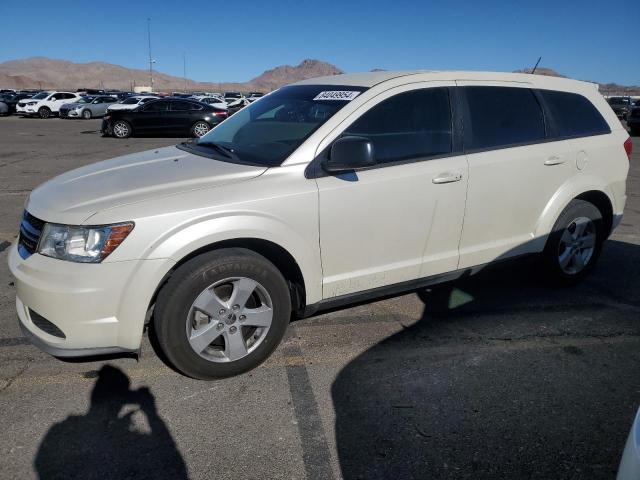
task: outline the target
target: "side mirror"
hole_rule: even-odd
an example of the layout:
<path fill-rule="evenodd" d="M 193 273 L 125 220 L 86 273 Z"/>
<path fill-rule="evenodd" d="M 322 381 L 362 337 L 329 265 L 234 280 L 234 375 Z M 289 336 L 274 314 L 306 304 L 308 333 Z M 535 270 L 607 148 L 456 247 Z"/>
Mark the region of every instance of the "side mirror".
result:
<path fill-rule="evenodd" d="M 363 137 L 353 136 L 346 136 L 336 140 L 333 144 L 329 153 L 329 157 L 323 162 L 322 167 L 327 173 L 336 173 L 361 169 L 376 165 L 373 143 L 368 139 Z"/>

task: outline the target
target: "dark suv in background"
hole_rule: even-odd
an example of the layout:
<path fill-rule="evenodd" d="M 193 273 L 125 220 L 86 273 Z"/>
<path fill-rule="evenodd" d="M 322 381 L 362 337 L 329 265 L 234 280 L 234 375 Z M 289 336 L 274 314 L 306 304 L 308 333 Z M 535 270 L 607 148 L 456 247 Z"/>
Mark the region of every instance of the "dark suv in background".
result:
<path fill-rule="evenodd" d="M 630 97 L 626 96 L 613 96 L 606 99 L 616 115 L 623 120 L 627 120 L 628 114 L 630 110 L 631 105 L 631 101 Z"/>
<path fill-rule="evenodd" d="M 640 136 L 640 100 L 636 100 L 630 107 L 628 115 L 626 121 L 632 135 L 635 136 Z"/>

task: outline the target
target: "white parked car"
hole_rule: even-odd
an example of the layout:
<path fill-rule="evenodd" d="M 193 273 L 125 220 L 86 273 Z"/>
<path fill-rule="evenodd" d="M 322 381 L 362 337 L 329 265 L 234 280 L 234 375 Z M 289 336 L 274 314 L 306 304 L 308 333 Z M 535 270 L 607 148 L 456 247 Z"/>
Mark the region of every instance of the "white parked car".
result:
<path fill-rule="evenodd" d="M 151 100 L 157 99 L 161 97 L 148 95 L 146 96 L 132 96 L 125 99 L 119 102 L 112 104 L 107 107 L 107 111 L 120 110 L 132 110 L 145 103 Z"/>
<path fill-rule="evenodd" d="M 241 108 L 249 104 L 249 102 L 244 95 L 238 92 L 226 92 L 224 95 L 224 100 L 227 104 L 228 108 L 233 109 Z"/>
<path fill-rule="evenodd" d="M 593 268 L 605 240 L 622 219 L 632 141 L 594 84 L 537 75 L 470 72 L 373 72 L 311 79 L 278 90 L 234 114 L 198 140 L 112 159 L 66 173 L 36 188 L 28 198 L 18 241 L 9 252 L 9 267 L 16 279 L 18 319 L 25 334 L 38 347 L 60 357 L 139 351 L 145 321 L 152 322 L 160 346 L 173 366 L 191 377 L 206 379 L 238 374 L 261 364 L 279 344 L 292 316 L 301 316 L 381 295 L 414 290 L 476 272 L 492 262 L 539 254 L 549 280 L 566 284 L 581 281 Z"/>
<path fill-rule="evenodd" d="M 30 98 L 22 100 L 16 105 L 16 113 L 26 116 L 38 116 L 44 119 L 58 113 L 61 106 L 68 103 L 72 103 L 81 98 L 79 94 L 70 92 L 47 91 L 39 93 Z"/>
<path fill-rule="evenodd" d="M 215 96 L 197 96 L 193 97 L 190 97 L 202 103 L 206 103 L 215 107 L 223 109 L 228 109 L 227 103 L 223 100 L 225 99 Z"/>

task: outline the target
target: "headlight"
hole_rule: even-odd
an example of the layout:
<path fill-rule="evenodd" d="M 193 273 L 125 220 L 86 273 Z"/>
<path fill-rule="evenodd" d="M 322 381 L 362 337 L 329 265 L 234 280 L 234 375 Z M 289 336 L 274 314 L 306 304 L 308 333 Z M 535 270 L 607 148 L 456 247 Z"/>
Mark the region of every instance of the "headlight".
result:
<path fill-rule="evenodd" d="M 46 223 L 44 227 L 38 249 L 38 253 L 47 256 L 58 259 L 82 263 L 99 263 L 118 247 L 134 228 L 134 223 L 126 223 L 114 225 L 94 226 L 71 226 Z"/>
<path fill-rule="evenodd" d="M 27 106 L 31 106 L 36 105 L 37 102 L 30 102 L 26 103 Z"/>

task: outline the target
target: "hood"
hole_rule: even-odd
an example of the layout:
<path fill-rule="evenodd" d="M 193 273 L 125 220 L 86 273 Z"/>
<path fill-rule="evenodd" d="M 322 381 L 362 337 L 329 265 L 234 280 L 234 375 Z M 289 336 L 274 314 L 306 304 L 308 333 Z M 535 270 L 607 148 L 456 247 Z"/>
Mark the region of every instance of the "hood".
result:
<path fill-rule="evenodd" d="M 28 201 L 27 210 L 36 217 L 46 221 L 67 224 L 80 224 L 99 211 L 133 203 L 199 189 L 216 187 L 253 178 L 263 173 L 267 168 L 229 163 L 191 154 L 172 146 L 124 156 L 100 162 L 67 172 L 43 184 L 32 191 Z"/>

